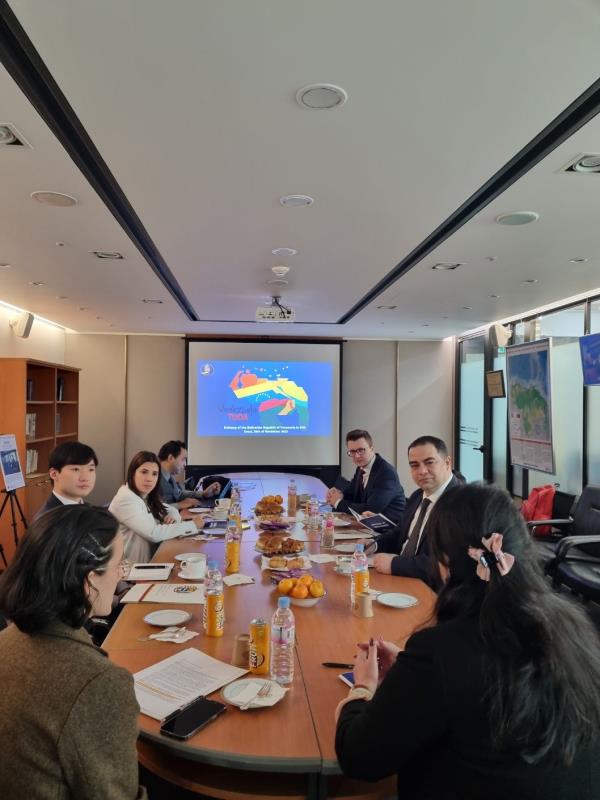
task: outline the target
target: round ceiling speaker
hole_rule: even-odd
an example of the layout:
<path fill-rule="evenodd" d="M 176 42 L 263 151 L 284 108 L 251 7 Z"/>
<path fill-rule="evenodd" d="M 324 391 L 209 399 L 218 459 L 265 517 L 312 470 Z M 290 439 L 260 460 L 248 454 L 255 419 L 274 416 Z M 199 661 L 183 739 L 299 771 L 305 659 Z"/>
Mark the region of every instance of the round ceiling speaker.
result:
<path fill-rule="evenodd" d="M 347 100 L 348 96 L 346 91 L 342 88 L 332 84 L 318 83 L 305 86 L 296 92 L 296 100 L 302 107 L 311 110 L 324 110 L 338 107 L 344 104 Z"/>
<path fill-rule="evenodd" d="M 280 202 L 283 206 L 290 207 L 297 207 L 310 205 L 314 203 L 314 199 L 312 197 L 304 195 L 288 195 L 280 198 Z"/>
<path fill-rule="evenodd" d="M 496 217 L 495 221 L 499 224 L 511 226 L 526 225 L 539 219 L 539 214 L 531 211 L 516 211 L 518 212 L 513 212 L 502 214 Z"/>

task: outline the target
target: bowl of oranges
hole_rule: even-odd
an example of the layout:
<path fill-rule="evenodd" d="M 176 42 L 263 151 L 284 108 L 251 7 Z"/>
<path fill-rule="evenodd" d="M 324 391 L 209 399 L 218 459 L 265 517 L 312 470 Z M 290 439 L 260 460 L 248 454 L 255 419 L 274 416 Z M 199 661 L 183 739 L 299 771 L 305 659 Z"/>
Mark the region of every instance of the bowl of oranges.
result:
<path fill-rule="evenodd" d="M 284 578 L 278 582 L 277 590 L 281 594 L 289 596 L 292 605 L 307 607 L 311 607 L 317 604 L 326 594 L 322 581 L 316 579 L 310 574 L 305 574 L 298 578 Z"/>

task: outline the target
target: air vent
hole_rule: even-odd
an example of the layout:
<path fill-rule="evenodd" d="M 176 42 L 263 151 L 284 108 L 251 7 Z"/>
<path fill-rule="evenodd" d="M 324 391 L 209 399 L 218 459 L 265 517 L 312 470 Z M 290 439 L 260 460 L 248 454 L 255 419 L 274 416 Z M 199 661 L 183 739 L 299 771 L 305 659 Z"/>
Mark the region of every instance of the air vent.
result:
<path fill-rule="evenodd" d="M 124 256 L 120 253 L 115 251 L 99 251 L 95 250 L 91 251 L 95 257 L 101 260 L 123 260 Z"/>
<path fill-rule="evenodd" d="M 7 146 L 26 147 L 31 149 L 31 146 L 15 127 L 15 126 L 10 123 L 0 123 L 0 146 Z"/>
<path fill-rule="evenodd" d="M 566 165 L 561 168 L 558 172 L 573 173 L 591 173 L 600 174 L 600 154 L 596 153 L 586 154 L 580 153 Z"/>

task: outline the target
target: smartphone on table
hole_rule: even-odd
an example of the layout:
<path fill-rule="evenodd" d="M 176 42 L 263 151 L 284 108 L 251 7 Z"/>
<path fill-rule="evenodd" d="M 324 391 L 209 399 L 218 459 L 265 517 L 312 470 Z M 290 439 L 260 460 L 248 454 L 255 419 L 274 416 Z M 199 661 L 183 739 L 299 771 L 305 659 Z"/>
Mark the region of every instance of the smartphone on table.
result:
<path fill-rule="evenodd" d="M 338 675 L 338 678 L 344 683 L 351 687 L 355 686 L 354 685 L 354 675 L 353 671 L 349 671 Z"/>
<path fill-rule="evenodd" d="M 161 734 L 181 740 L 188 739 L 227 709 L 223 703 L 200 697 L 174 712 L 163 721 L 160 730 Z"/>

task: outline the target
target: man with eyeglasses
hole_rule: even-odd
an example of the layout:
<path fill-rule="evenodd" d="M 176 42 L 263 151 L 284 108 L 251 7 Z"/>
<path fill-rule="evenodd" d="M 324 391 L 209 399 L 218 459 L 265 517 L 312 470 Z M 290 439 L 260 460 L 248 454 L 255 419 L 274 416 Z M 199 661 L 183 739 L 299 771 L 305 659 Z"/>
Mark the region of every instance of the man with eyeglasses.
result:
<path fill-rule="evenodd" d="M 394 523 L 399 523 L 406 504 L 406 499 L 395 468 L 374 451 L 372 436 L 365 430 L 355 429 L 346 434 L 347 455 L 355 462 L 356 470 L 352 480 L 343 491 L 333 487 L 327 492 L 327 500 L 337 511 L 348 512 L 352 509 L 361 514 L 367 511 L 383 514 Z"/>
<path fill-rule="evenodd" d="M 413 479 L 419 488 L 409 497 L 402 521 L 394 530 L 383 534 L 374 542 L 367 545 L 368 554 L 376 553 L 373 560 L 374 567 L 378 572 L 400 576 L 418 578 L 437 589 L 438 578 L 432 569 L 427 530 L 427 523 L 433 506 L 445 491 L 455 486 L 460 485 L 462 481 L 453 474 L 451 461 L 446 444 L 437 437 L 425 435 L 416 439 L 408 446 L 408 459 Z"/>

